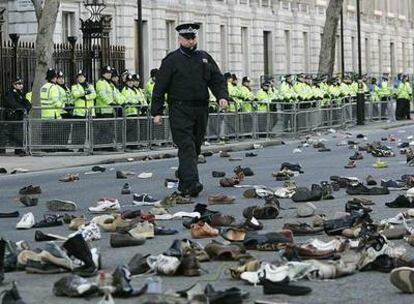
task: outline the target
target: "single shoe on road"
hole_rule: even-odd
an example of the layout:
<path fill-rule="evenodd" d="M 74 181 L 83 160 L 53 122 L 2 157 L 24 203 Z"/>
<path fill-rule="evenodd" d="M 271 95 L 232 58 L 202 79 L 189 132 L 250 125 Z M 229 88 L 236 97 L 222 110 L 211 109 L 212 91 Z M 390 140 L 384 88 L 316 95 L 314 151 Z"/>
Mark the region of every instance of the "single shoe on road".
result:
<path fill-rule="evenodd" d="M 373 165 L 374 168 L 387 168 L 388 166 L 388 162 L 384 161 L 383 161 L 380 159 L 378 159 Z"/>
<path fill-rule="evenodd" d="M 356 184 L 358 185 L 349 185 L 347 188 L 346 193 L 350 195 L 385 195 L 389 194 L 389 192 L 388 188 L 384 187 L 375 187 L 369 188 L 365 186 L 361 183 Z"/>
<path fill-rule="evenodd" d="M 23 195 L 19 197 L 19 201 L 24 205 L 27 207 L 29 207 L 36 206 L 38 203 L 38 198 L 36 197 L 32 197 L 28 195 Z"/>
<path fill-rule="evenodd" d="M 40 194 L 42 193 L 40 186 L 36 186 L 31 185 L 24 187 L 19 190 L 19 194 L 23 195 L 27 195 Z"/>
<path fill-rule="evenodd" d="M 233 204 L 236 198 L 234 197 L 236 196 L 230 196 L 223 194 L 213 194 L 215 195 L 210 195 L 208 196 L 208 200 L 209 204 L 213 205 L 216 204 Z"/>
<path fill-rule="evenodd" d="M 59 179 L 59 181 L 64 182 L 74 182 L 79 180 L 80 178 L 79 179 L 79 174 L 68 174 L 63 177 Z"/>
<path fill-rule="evenodd" d="M 215 237 L 219 235 L 219 233 L 218 229 L 212 228 L 208 223 L 201 221 L 196 222 L 198 223 L 191 224 L 191 234 L 192 238 L 204 238 Z"/>
<path fill-rule="evenodd" d="M 146 193 L 138 194 L 134 193 L 133 196 L 133 204 L 139 206 L 152 206 L 160 202 L 161 201 L 154 198 L 150 195 Z"/>
<path fill-rule="evenodd" d="M 114 211 L 119 211 L 120 209 L 120 205 L 118 200 L 114 198 L 101 198 L 96 202 L 96 206 L 94 207 L 89 207 L 88 210 L 92 213 L 110 213 Z"/>
<path fill-rule="evenodd" d="M 381 181 L 381 185 L 382 187 L 386 187 L 390 190 L 403 190 L 407 189 L 405 184 L 403 181 L 399 181 L 393 180 L 392 179 L 386 180 L 382 179 Z"/>
<path fill-rule="evenodd" d="M 377 185 L 377 183 L 375 179 L 374 179 L 372 175 L 368 175 L 366 178 L 366 184 L 369 186 L 373 186 Z"/>
<path fill-rule="evenodd" d="M 127 195 L 131 194 L 131 189 L 129 183 L 125 183 L 122 188 L 121 190 L 121 194 L 123 195 Z"/>
<path fill-rule="evenodd" d="M 356 167 L 356 161 L 354 160 L 350 160 L 347 165 L 343 166 L 347 169 L 357 168 Z"/>
<path fill-rule="evenodd" d="M 49 211 L 76 211 L 77 207 L 77 205 L 75 202 L 67 200 L 53 199 L 54 200 L 47 201 L 46 205 Z"/>
<path fill-rule="evenodd" d="M 124 233 L 112 233 L 110 237 L 110 243 L 111 247 L 115 248 L 124 247 L 135 246 L 142 245 L 144 244 L 146 239 L 144 237 L 138 238 L 137 238 L 133 236 L 128 232 Z"/>
<path fill-rule="evenodd" d="M 49 227 L 62 226 L 63 224 L 63 223 L 58 216 L 50 214 L 48 215 L 44 215 L 44 218 L 33 226 L 33 227 L 38 228 L 45 228 Z"/>
<path fill-rule="evenodd" d="M 410 199 L 403 195 L 400 195 L 392 201 L 390 202 L 386 202 L 385 205 L 390 208 L 410 208 L 414 207 L 414 203 L 411 203 Z"/>
<path fill-rule="evenodd" d="M 29 213 L 24 214 L 22 218 L 20 220 L 16 225 L 16 229 L 31 229 L 35 224 L 35 219 L 33 213 L 29 212 Z"/>

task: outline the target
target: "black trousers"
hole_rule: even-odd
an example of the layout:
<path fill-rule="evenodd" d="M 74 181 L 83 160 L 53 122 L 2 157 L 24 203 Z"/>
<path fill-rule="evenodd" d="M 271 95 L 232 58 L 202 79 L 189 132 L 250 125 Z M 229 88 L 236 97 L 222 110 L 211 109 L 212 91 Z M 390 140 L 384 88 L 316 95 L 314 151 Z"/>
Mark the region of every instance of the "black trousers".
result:
<path fill-rule="evenodd" d="M 396 120 L 399 120 L 410 119 L 410 102 L 408 99 L 398 98 L 397 101 L 396 107 L 396 111 L 395 116 L 396 114 Z"/>
<path fill-rule="evenodd" d="M 178 172 L 179 184 L 178 191 L 184 191 L 191 187 L 192 184 L 199 181 L 197 162 L 198 156 L 201 152 L 201 146 L 204 139 L 207 126 L 208 116 L 208 105 L 202 106 L 189 106 L 179 102 L 175 102 L 170 106 L 169 113 L 170 127 L 171 129 L 173 141 L 178 147 L 178 153 L 179 163 Z"/>

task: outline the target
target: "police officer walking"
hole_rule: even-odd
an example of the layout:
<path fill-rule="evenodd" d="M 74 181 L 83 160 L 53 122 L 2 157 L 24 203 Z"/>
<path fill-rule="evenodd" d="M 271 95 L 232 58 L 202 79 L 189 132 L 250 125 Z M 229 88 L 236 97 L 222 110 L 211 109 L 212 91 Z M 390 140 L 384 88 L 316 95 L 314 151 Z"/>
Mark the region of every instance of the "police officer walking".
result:
<path fill-rule="evenodd" d="M 169 117 L 173 140 L 178 147 L 179 166 L 178 171 L 179 185 L 178 190 L 184 195 L 190 195 L 195 197 L 204 189 L 199 180 L 197 165 L 197 160 L 201 150 L 201 145 L 204 139 L 208 117 L 209 88 L 218 100 L 220 108 L 227 107 L 228 95 L 224 78 L 212 57 L 205 51 L 197 50 L 197 36 L 199 25 L 187 23 L 177 26 L 176 30 L 179 35 L 178 40 L 180 47 L 166 56 L 163 60 L 157 76 L 152 96 L 151 112 L 155 125 L 162 125 L 161 116 L 163 112 L 165 94 L 167 93 L 167 100 L 169 107 Z"/>

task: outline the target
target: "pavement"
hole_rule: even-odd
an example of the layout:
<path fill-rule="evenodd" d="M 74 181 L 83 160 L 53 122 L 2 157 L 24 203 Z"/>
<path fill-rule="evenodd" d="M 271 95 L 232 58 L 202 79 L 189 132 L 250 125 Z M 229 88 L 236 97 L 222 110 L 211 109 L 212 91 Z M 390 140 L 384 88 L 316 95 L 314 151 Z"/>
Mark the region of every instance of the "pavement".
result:
<path fill-rule="evenodd" d="M 46 211 L 45 201 L 56 198 L 76 201 L 79 207 L 74 214 L 92 217 L 86 209 L 101 197 L 111 196 L 119 198 L 123 210 L 132 209 L 132 196 L 119 194 L 124 181 L 115 178 L 115 170 L 153 173 L 152 179 L 127 178 L 133 191 L 139 193 L 145 192 L 159 198 L 171 193 L 171 189 L 163 187 L 164 178 L 173 177 L 178 158 L 125 162 L 130 155 L 115 155 L 124 162 L 116 162 L 113 155 L 86 156 L 79 160 L 77 156 L 19 157 L 2 157 L 0 167 L 13 168 L 32 164 L 30 173 L 0 176 L 0 212 L 19 211 L 21 215 L 29 211 L 34 213 L 36 220 L 40 220 Z M 344 131 L 313 134 L 315 138 L 324 139 L 332 152 L 321 153 L 311 147 L 302 148 L 302 153 L 293 154 L 292 150 L 298 145 L 300 138 L 287 139 L 285 145 L 272 145 L 256 151 L 259 157 L 244 158 L 245 151 L 230 152 L 233 157 L 241 157 L 242 161 L 232 162 L 215 154 L 207 159 L 207 163 L 199 165 L 200 176 L 205 189 L 195 202 L 206 203 L 208 194 L 223 193 L 236 196 L 236 203 L 232 205 L 215 205 L 208 208 L 241 218 L 241 211 L 247 206 L 262 204 L 260 200 L 243 198 L 241 188 L 221 188 L 211 174 L 212 169 L 224 171 L 230 176 L 235 166 L 250 167 L 256 176 L 246 178 L 243 184 L 260 184 L 276 187 L 283 183 L 272 179 L 271 172 L 279 169 L 281 162 L 300 162 L 305 173 L 295 178 L 297 186 L 307 186 L 328 179 L 332 175 L 354 176 L 364 180 L 369 173 L 379 181 L 382 177 L 398 179 L 402 174 L 413 174 L 413 168 L 406 165 L 404 155 L 388 158 L 389 165 L 388 169 L 375 169 L 371 166 L 376 159 L 369 155 L 357 163 L 356 169 L 344 169 L 349 157 L 355 152 L 346 146 L 335 146 L 339 140 L 348 139 Z M 201 265 L 207 272 L 199 277 L 162 277 L 163 292 L 186 289 L 197 281 L 204 286 L 207 282 L 220 289 L 236 286 L 250 293 L 250 299 L 244 303 L 252 303 L 256 300 L 265 300 L 277 303 L 412 303 L 412 295 L 403 295 L 389 283 L 389 274 L 369 271 L 334 280 L 318 281 L 302 280 L 295 284 L 308 286 L 314 289 L 310 295 L 299 297 L 291 297 L 283 295 L 264 296 L 260 286 L 256 287 L 231 279 L 224 269 L 237 262 L 208 262 Z M 142 246 L 112 249 L 109 245 L 109 233 L 102 233 L 102 239 L 93 243 L 102 251 L 103 271 L 112 271 L 118 264 L 127 263 L 135 253 L 158 255 L 168 248 L 175 238 L 190 238 L 190 232 L 183 227 L 180 219 L 157 223 L 169 227 L 179 229 L 179 234 L 172 236 L 162 236 L 149 240 Z M 65 274 L 47 275 L 27 274 L 23 272 L 6 273 L 5 284 L 16 280 L 23 299 L 28 303 L 96 303 L 100 298 L 82 299 L 56 298 L 52 291 L 53 283 Z M 369 125 L 347 130 L 355 141 L 356 134 L 363 133 L 368 137 L 368 141 L 376 140 L 393 135 L 404 140 L 410 135 L 414 135 L 414 125 L 405 123 L 400 123 Z M 27 240 L 33 249 L 43 245 L 34 241 L 34 230 L 15 230 L 16 219 L 0 219 L 0 236 L 14 241 Z M 278 219 L 264 221 L 264 232 L 279 231 L 285 222 L 298 222 L 295 208 L 299 205 L 290 199 L 280 199 L 282 209 Z M 15 201 L 20 188 L 30 184 L 40 185 L 43 191 L 40 197 L 38 206 L 26 208 Z M 344 205 L 349 197 L 342 188 L 335 196 L 335 200 L 315 202 L 319 213 L 323 213 L 332 218 L 337 211 L 344 211 Z M 394 216 L 402 210 L 385 208 L 384 202 L 393 200 L 401 191 L 392 191 L 390 195 L 370 197 L 374 200 L 372 218 L 380 219 Z M 80 181 L 73 183 L 62 183 L 57 180 L 67 173 L 80 173 Z M 86 174 L 92 165 L 101 162 L 114 162 L 103 166 L 108 170 L 99 174 Z M 66 235 L 70 232 L 66 226 L 43 229 L 44 232 Z M 274 253 L 251 251 L 253 255 L 262 260 L 272 261 Z M 414 256 L 414 248 L 400 240 L 392 242 L 397 246 L 404 246 L 410 255 Z M 133 278 L 132 285 L 138 288 L 143 285 L 147 276 Z M 192 206 L 182 205 L 171 208 L 172 213 L 183 210 L 192 211 Z M 116 303 L 139 303 L 138 299 L 116 299 Z M 327 241 L 332 238 L 325 235 L 318 235 L 319 239 Z M 295 242 L 305 241 L 309 237 L 295 237 Z M 205 246 L 211 239 L 203 239 L 199 242 Z M 393 149 L 397 152 L 396 144 L 392 143 Z M 141 207 L 145 211 L 149 211 L 150 207 Z M 1 292 L 8 285 L 0 287 Z M 309 223 L 311 219 L 303 219 Z"/>

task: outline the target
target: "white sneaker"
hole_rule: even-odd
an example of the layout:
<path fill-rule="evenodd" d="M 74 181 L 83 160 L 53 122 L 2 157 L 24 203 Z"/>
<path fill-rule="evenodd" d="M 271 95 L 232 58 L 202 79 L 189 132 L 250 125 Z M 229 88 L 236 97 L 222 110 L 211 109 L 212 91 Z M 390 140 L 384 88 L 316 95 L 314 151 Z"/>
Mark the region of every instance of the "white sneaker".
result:
<path fill-rule="evenodd" d="M 151 178 L 153 175 L 153 173 L 151 172 L 143 172 L 139 174 L 138 177 L 138 178 L 145 179 Z"/>
<path fill-rule="evenodd" d="M 129 234 L 135 238 L 139 239 L 146 238 L 146 239 L 150 238 L 154 238 L 154 226 L 153 224 L 146 221 L 142 222 L 139 222 L 135 227 L 130 230 L 129 229 Z"/>
<path fill-rule="evenodd" d="M 153 206 L 160 203 L 160 200 L 158 200 L 154 198 L 150 195 L 146 193 L 138 194 L 134 193 L 133 196 L 133 204 L 139 206 Z"/>
<path fill-rule="evenodd" d="M 313 239 L 305 243 L 312 245 L 312 246 L 316 248 L 322 250 L 338 250 L 342 246 L 342 242 L 338 239 L 334 239 L 328 242 L 325 242 L 318 239 Z"/>
<path fill-rule="evenodd" d="M 279 198 L 290 198 L 294 195 L 295 191 L 294 189 L 290 189 L 285 187 L 279 187 L 274 189 L 274 195 L 278 197 Z"/>
<path fill-rule="evenodd" d="M 412 199 L 414 196 L 414 187 L 409 189 L 408 189 L 406 193 L 406 195 L 407 197 Z"/>
<path fill-rule="evenodd" d="M 186 217 L 191 218 L 199 217 L 200 218 L 201 216 L 199 212 L 189 212 L 179 211 L 181 212 L 177 212 L 173 214 L 173 218 L 182 218 Z"/>
<path fill-rule="evenodd" d="M 298 148 L 294 148 L 296 149 L 293 149 L 292 153 L 296 154 L 297 153 L 301 153 L 302 151 L 302 150 Z"/>
<path fill-rule="evenodd" d="M 103 198 L 99 200 L 98 200 L 96 204 L 98 205 L 95 207 L 89 207 L 88 210 L 93 213 L 106 213 L 114 211 L 119 211 L 120 209 L 120 205 L 118 200 L 117 199 L 109 198 Z"/>
<path fill-rule="evenodd" d="M 407 214 L 402 212 L 400 212 L 394 217 L 393 217 L 386 219 L 380 221 L 380 224 L 383 225 L 388 224 L 392 224 L 397 225 L 402 224 L 407 221 L 411 221 L 411 219 L 409 219 Z"/>
<path fill-rule="evenodd" d="M 243 272 L 240 277 L 243 280 L 255 285 L 259 283 L 260 282 L 260 278 L 264 277 L 269 280 L 273 282 L 279 282 L 285 279 L 288 275 L 288 266 L 284 265 L 284 266 L 277 267 L 273 265 L 265 263 L 262 263 L 258 271 L 251 271 Z"/>
<path fill-rule="evenodd" d="M 16 225 L 16 229 L 28 229 L 32 228 L 35 224 L 35 219 L 33 213 L 30 212 L 23 215 L 23 216 L 20 220 Z"/>

